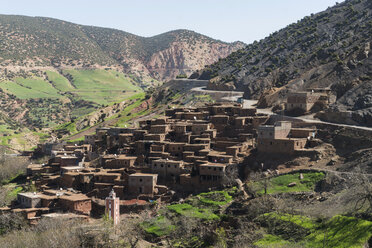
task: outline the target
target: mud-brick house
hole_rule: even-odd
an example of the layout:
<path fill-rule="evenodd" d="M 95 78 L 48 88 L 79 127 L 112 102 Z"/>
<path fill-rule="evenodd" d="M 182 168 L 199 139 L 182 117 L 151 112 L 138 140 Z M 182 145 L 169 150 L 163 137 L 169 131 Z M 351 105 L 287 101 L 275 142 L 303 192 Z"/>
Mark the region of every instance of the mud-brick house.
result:
<path fill-rule="evenodd" d="M 192 126 L 192 134 L 195 135 L 199 135 L 204 132 L 210 129 L 210 123 L 193 123 Z"/>
<path fill-rule="evenodd" d="M 58 202 L 62 209 L 66 211 L 76 213 L 90 215 L 90 212 L 92 208 L 91 200 L 90 198 L 83 194 L 74 194 L 70 195 L 63 195 L 59 197 L 59 201 Z"/>
<path fill-rule="evenodd" d="M 22 207 L 27 208 L 36 208 L 41 207 L 41 195 L 35 192 L 27 192 L 23 193 L 18 193 L 17 197 L 17 201 Z"/>
<path fill-rule="evenodd" d="M 216 163 L 204 163 L 206 164 L 199 165 L 198 168 L 199 172 L 200 184 L 203 184 L 209 186 L 217 186 L 222 184 L 223 183 L 223 179 L 225 175 L 226 171 L 226 164 Z"/>
<path fill-rule="evenodd" d="M 165 151 L 170 153 L 172 156 L 181 157 L 184 150 L 185 149 L 183 149 L 186 144 L 187 143 L 179 142 L 171 142 L 167 144 L 166 147 Z"/>
<path fill-rule="evenodd" d="M 218 163 L 231 164 L 233 161 L 233 156 L 224 154 L 225 153 L 212 152 L 208 154 L 208 161 L 215 162 L 213 163 Z"/>
<path fill-rule="evenodd" d="M 144 136 L 144 140 L 153 141 L 164 141 L 165 139 L 166 134 L 147 134 L 145 135 Z"/>
<path fill-rule="evenodd" d="M 128 194 L 133 195 L 137 195 L 137 196 L 142 194 L 147 195 L 153 195 L 157 192 L 155 192 L 155 188 L 157 184 L 157 179 L 158 175 L 156 174 L 139 173 L 135 173 L 128 176 Z"/>
<path fill-rule="evenodd" d="M 170 125 L 166 124 L 162 125 L 151 125 L 150 129 L 150 133 L 153 134 L 165 134 L 169 132 L 170 130 Z"/>
<path fill-rule="evenodd" d="M 111 169 L 128 168 L 133 167 L 136 161 L 137 157 L 133 156 L 119 155 L 115 157 L 110 159 L 106 159 L 103 165 L 103 168 L 107 169 Z"/>
<path fill-rule="evenodd" d="M 304 149 L 310 136 L 315 137 L 315 130 L 311 129 L 294 129 L 292 135 L 292 127 L 291 122 L 285 121 L 281 121 L 276 123 L 273 125 L 265 125 L 259 126 L 258 130 L 257 147 L 259 152 L 276 153 L 282 153 L 291 154 L 298 150 Z"/>
<path fill-rule="evenodd" d="M 296 109 L 301 109 L 306 112 L 310 110 L 319 99 L 321 95 L 321 94 L 310 92 L 293 92 L 295 93 L 290 93 L 287 98 L 287 103 L 285 104 L 286 110 L 286 111 L 290 111 Z"/>
<path fill-rule="evenodd" d="M 60 167 L 71 166 L 77 166 L 79 163 L 79 159 L 75 156 L 68 156 L 68 155 L 66 156 L 62 155 L 64 156 L 60 156 L 56 157 L 56 160 L 59 161 Z"/>
<path fill-rule="evenodd" d="M 177 177 L 181 174 L 184 173 L 184 162 L 182 161 L 178 161 L 163 159 L 159 159 L 157 160 L 153 160 L 151 165 L 151 169 L 152 173 L 157 174 L 158 174 L 159 178 L 172 180 L 170 179 L 173 177 Z"/>

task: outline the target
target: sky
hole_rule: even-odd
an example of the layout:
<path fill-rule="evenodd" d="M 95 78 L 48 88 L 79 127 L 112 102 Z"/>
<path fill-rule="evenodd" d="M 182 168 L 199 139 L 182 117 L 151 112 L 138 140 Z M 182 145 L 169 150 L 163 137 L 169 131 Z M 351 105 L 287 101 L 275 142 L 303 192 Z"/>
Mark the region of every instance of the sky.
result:
<path fill-rule="evenodd" d="M 189 29 L 216 39 L 228 42 L 241 41 L 248 43 L 259 40 L 280 29 L 308 15 L 322 11 L 335 4 L 335 0 L 47 0 L 0 0 L 0 14 L 5 14 L 35 16 L 51 17 L 79 24 L 98 26 L 118 29 L 138 35 L 147 37 L 177 29 Z"/>

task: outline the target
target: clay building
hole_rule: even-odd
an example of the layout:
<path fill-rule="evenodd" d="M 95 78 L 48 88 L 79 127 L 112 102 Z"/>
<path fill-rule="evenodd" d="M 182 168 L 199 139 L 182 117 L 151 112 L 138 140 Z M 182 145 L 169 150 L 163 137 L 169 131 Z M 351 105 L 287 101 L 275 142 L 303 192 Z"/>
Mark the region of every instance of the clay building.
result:
<path fill-rule="evenodd" d="M 157 179 L 158 175 L 156 174 L 138 173 L 133 174 L 129 175 L 128 182 L 128 193 L 132 195 L 139 195 L 143 194 L 148 195 L 154 195 L 155 193 L 155 187 L 157 184 Z"/>
<path fill-rule="evenodd" d="M 207 163 L 205 164 L 199 165 L 199 170 L 200 182 L 201 184 L 205 184 L 209 186 L 214 186 L 221 185 L 223 182 L 223 178 L 226 172 L 226 166 L 225 164 L 217 163 Z"/>
<path fill-rule="evenodd" d="M 158 178 L 167 179 L 173 177 L 177 177 L 185 172 L 184 169 L 184 162 L 182 161 L 177 161 L 162 159 L 158 159 L 160 160 L 153 160 L 151 165 L 151 169 L 152 173 L 156 174 L 160 177 Z"/>
<path fill-rule="evenodd" d="M 291 122 L 285 121 L 281 121 L 276 123 L 273 125 L 263 125 L 258 127 L 257 134 L 258 132 L 257 145 L 258 151 L 262 152 L 279 153 L 284 153 L 291 154 L 299 150 L 305 149 L 308 140 L 315 136 L 315 129 L 303 129 L 297 128 L 292 131 L 292 127 Z"/>
<path fill-rule="evenodd" d="M 71 212 L 76 213 L 89 215 L 92 208 L 91 202 L 90 198 L 83 194 L 75 194 L 71 195 L 63 195 L 59 197 L 59 204 L 63 210 Z"/>
<path fill-rule="evenodd" d="M 25 208 L 36 208 L 41 207 L 41 195 L 36 193 L 37 192 L 26 192 L 24 193 L 18 193 L 17 196 L 17 200 L 20 205 Z"/>
<path fill-rule="evenodd" d="M 322 95 L 321 93 L 307 92 L 296 92 L 288 94 L 287 101 L 285 105 L 286 111 L 290 111 L 296 109 L 300 109 L 306 112 L 308 112 L 321 97 Z"/>

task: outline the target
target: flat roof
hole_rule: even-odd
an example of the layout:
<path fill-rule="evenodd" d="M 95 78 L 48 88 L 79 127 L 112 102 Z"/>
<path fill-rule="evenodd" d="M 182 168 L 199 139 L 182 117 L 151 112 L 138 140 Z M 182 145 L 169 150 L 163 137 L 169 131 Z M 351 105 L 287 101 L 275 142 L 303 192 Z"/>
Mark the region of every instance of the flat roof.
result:
<path fill-rule="evenodd" d="M 172 160 L 162 159 L 156 159 L 158 160 L 153 160 L 153 162 L 163 162 L 178 163 L 182 163 L 183 161 Z"/>
<path fill-rule="evenodd" d="M 22 193 L 18 193 L 18 195 L 19 195 L 30 198 L 40 198 L 41 196 L 41 194 L 36 192 L 24 192 Z"/>
<path fill-rule="evenodd" d="M 81 170 L 86 169 L 84 167 L 76 166 L 63 166 L 65 167 L 61 167 L 61 169 L 68 170 L 79 170 L 80 169 Z"/>
<path fill-rule="evenodd" d="M 226 164 L 216 163 L 205 163 L 207 164 L 198 165 L 201 167 L 214 167 L 212 166 L 219 167 L 226 167 L 227 165 Z"/>
<path fill-rule="evenodd" d="M 80 201 L 91 200 L 90 198 L 83 194 L 75 194 L 71 195 L 64 195 L 60 196 L 60 199 L 63 199 L 73 201 Z"/>
<path fill-rule="evenodd" d="M 142 173 L 133 173 L 135 174 L 130 174 L 129 177 L 138 177 L 136 176 L 140 177 L 144 176 L 153 177 L 158 176 L 158 174 Z"/>

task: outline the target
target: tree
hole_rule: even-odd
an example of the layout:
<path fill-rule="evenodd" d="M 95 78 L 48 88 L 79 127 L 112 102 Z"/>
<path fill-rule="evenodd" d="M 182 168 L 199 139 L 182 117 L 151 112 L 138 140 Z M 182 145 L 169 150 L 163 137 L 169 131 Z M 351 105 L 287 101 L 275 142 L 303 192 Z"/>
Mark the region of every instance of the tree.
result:
<path fill-rule="evenodd" d="M 116 228 L 118 235 L 119 240 L 123 241 L 125 245 L 129 245 L 132 248 L 136 248 L 139 241 L 143 236 L 143 229 L 141 225 L 145 220 L 149 218 L 150 213 L 148 211 L 144 211 L 140 213 L 142 214 L 131 214 L 122 219 L 120 223 Z"/>

